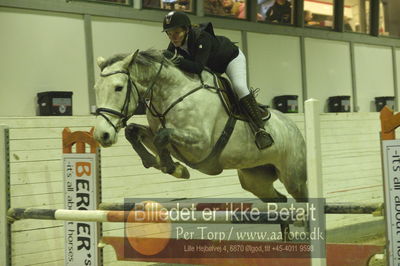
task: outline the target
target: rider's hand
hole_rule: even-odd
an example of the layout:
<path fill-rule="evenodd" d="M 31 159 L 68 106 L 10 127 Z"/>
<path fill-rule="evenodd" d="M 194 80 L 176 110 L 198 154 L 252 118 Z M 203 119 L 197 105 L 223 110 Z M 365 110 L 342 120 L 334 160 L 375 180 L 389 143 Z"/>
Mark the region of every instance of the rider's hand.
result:
<path fill-rule="evenodd" d="M 177 50 L 175 50 L 175 53 L 172 53 L 172 52 L 168 50 L 164 50 L 163 53 L 164 57 L 168 59 L 174 63 L 174 64 L 178 64 L 179 63 L 181 58 L 183 57 L 178 54 L 177 55 Z"/>
<path fill-rule="evenodd" d="M 163 50 L 163 52 L 162 52 L 165 58 L 169 59 L 169 60 L 173 58 L 174 55 L 175 54 L 168 50 Z"/>

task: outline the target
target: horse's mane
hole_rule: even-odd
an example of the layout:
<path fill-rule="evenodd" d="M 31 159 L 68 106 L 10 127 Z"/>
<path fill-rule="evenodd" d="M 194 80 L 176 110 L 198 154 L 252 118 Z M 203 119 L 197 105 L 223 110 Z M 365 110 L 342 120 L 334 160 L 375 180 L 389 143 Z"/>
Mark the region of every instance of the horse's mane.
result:
<path fill-rule="evenodd" d="M 162 51 L 154 49 L 149 49 L 144 51 L 140 51 L 135 60 L 135 64 L 141 65 L 144 66 L 151 66 L 155 62 L 161 63 L 164 58 Z M 102 70 L 107 67 L 112 65 L 117 62 L 121 61 L 129 55 L 128 53 L 119 53 L 121 54 L 116 54 L 110 57 L 100 65 L 101 70 Z M 172 62 L 168 60 L 164 60 L 164 65 L 166 66 L 170 66 L 174 64 Z"/>
<path fill-rule="evenodd" d="M 155 62 L 161 63 L 163 59 L 165 59 L 165 58 L 161 50 L 151 49 L 147 49 L 149 50 L 141 51 L 140 51 L 135 61 L 135 63 L 140 64 L 138 65 L 148 66 L 152 65 Z M 167 66 L 173 65 L 173 64 L 170 60 L 164 60 L 164 65 Z"/>

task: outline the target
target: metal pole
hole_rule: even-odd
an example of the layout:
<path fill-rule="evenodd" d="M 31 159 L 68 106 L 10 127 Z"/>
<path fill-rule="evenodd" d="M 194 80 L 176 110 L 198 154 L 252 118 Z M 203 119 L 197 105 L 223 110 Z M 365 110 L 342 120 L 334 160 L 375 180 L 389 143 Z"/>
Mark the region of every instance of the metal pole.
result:
<path fill-rule="evenodd" d="M 371 14 L 370 19 L 370 34 L 373 36 L 379 36 L 379 14 L 380 10 L 379 0 L 371 0 L 370 3 L 370 10 Z"/>
<path fill-rule="evenodd" d="M 335 0 L 334 3 L 334 30 L 338 32 L 343 32 L 344 28 L 344 0 Z"/>
<path fill-rule="evenodd" d="M 10 180 L 9 163 L 9 138 L 8 134 L 9 130 L 7 126 L 3 125 L 0 125 L 0 265 L 11 265 L 11 227 L 7 220 L 7 212 L 10 207 L 10 203 L 9 184 Z"/>
<path fill-rule="evenodd" d="M 354 42 L 350 42 L 349 44 L 350 48 L 350 59 L 351 67 L 352 87 L 352 94 L 353 112 L 357 112 L 359 111 L 357 95 L 358 90 L 357 89 L 357 82 L 355 56 L 355 51 Z"/>
<path fill-rule="evenodd" d="M 394 87 L 395 105 L 395 110 L 398 111 L 399 111 L 399 94 L 398 90 L 399 88 L 397 75 L 397 71 L 398 67 L 397 62 L 396 47 L 394 46 L 392 46 L 392 59 L 393 71 Z"/>
<path fill-rule="evenodd" d="M 194 7 L 194 6 L 191 8 L 196 8 L 196 16 L 203 17 L 204 15 L 204 1 L 202 0 L 198 0 L 197 2 L 197 6 Z"/>
<path fill-rule="evenodd" d="M 89 15 L 85 14 L 83 17 L 84 21 L 85 43 L 86 53 L 87 75 L 88 81 L 87 86 L 88 84 L 89 105 L 90 109 L 89 112 L 93 114 L 95 113 L 96 105 L 96 100 L 94 90 L 93 90 L 95 82 L 94 57 L 93 45 L 92 26 L 92 20 L 91 15 Z"/>
<path fill-rule="evenodd" d="M 301 102 L 305 103 L 305 100 L 309 97 L 307 79 L 306 51 L 305 37 L 301 36 L 300 39 L 300 49 L 301 65 L 302 85 L 302 91 L 303 101 Z M 304 110 L 302 111 L 305 112 L 305 104 L 302 104 L 304 105 L 300 107 Z"/>
<path fill-rule="evenodd" d="M 324 209 L 326 214 L 367 214 L 376 216 L 380 216 L 383 210 L 383 203 L 367 203 L 369 204 L 353 202 L 339 202 L 335 203 L 326 203 Z M 208 203 L 186 202 L 159 202 L 165 210 L 173 210 L 192 209 L 199 211 L 207 207 L 212 209 L 221 206 L 222 210 L 226 206 L 228 206 L 227 203 Z M 249 208 L 255 208 L 261 211 L 267 211 L 272 208 L 278 210 L 291 207 L 298 208 L 307 208 L 307 203 L 303 202 L 289 203 L 280 203 L 273 202 L 269 203 L 257 203 L 244 205 Z M 131 202 L 118 203 L 108 202 L 102 202 L 97 209 L 101 210 L 126 211 L 135 210 L 142 210 L 144 205 L 143 203 Z"/>

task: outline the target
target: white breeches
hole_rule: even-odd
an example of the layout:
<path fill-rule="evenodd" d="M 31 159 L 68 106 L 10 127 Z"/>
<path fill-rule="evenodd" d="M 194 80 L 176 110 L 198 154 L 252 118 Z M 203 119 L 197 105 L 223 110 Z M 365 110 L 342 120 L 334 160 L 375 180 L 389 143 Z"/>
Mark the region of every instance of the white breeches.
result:
<path fill-rule="evenodd" d="M 238 96 L 239 100 L 250 93 L 250 92 L 247 85 L 247 83 L 246 59 L 244 55 L 240 49 L 239 48 L 239 53 L 237 57 L 232 60 L 228 65 L 226 71 L 226 73 L 232 83 L 233 90 L 235 91 Z"/>

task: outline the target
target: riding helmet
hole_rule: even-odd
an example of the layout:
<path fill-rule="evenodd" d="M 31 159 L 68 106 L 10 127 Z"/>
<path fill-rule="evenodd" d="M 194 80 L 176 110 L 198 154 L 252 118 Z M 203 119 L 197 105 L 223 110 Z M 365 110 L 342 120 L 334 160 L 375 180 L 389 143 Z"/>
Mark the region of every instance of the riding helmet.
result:
<path fill-rule="evenodd" d="M 191 22 L 189 18 L 186 13 L 178 11 L 171 11 L 164 17 L 163 24 L 163 32 L 169 30 L 179 27 L 185 27 L 190 28 L 191 24 Z"/>

